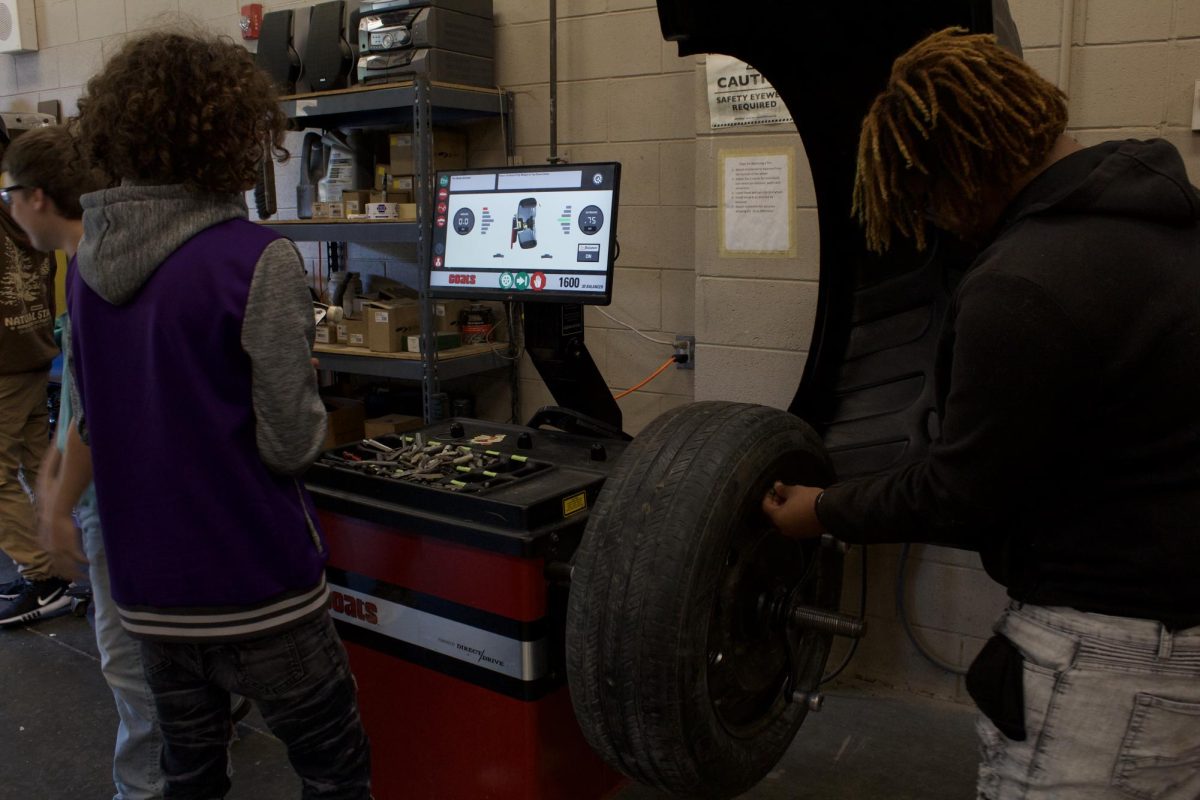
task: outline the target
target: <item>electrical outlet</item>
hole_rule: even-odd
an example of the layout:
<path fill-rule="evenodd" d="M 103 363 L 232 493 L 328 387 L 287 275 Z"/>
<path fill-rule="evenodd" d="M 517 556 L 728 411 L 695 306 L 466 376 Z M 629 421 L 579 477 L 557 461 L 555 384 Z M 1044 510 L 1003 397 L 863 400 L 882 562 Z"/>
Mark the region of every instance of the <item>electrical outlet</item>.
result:
<path fill-rule="evenodd" d="M 679 334 L 675 336 L 674 345 L 676 357 L 684 357 L 676 362 L 677 369 L 695 369 L 695 335 Z"/>

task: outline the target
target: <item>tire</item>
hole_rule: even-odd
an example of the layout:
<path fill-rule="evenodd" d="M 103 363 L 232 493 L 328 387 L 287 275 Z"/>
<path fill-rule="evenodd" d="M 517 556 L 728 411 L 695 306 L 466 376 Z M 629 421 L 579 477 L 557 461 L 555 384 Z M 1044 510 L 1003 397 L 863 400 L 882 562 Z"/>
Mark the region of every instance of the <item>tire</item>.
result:
<path fill-rule="evenodd" d="M 753 786 L 778 762 L 806 716 L 806 704 L 791 701 L 791 689 L 812 690 L 818 686 L 829 651 L 829 637 L 809 632 L 789 641 L 779 612 L 795 592 L 805 604 L 835 609 L 840 590 L 841 556 L 833 549 L 786 539 L 771 529 L 761 510 L 761 499 L 774 480 L 824 486 L 834 477 L 820 440 L 806 423 L 786 412 L 761 406 L 723 402 L 702 402 L 679 407 L 657 418 L 632 442 L 604 485 L 575 558 L 566 621 L 567 674 L 575 713 L 589 743 L 610 765 L 635 780 L 683 797 L 731 797 Z"/>

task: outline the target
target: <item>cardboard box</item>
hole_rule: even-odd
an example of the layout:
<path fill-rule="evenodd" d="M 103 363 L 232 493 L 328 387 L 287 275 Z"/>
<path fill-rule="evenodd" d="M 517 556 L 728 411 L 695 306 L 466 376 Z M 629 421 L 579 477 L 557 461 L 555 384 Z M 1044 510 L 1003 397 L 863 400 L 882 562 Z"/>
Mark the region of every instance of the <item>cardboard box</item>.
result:
<path fill-rule="evenodd" d="M 386 194 L 393 195 L 392 200 L 396 202 L 414 202 L 414 178 L 411 174 L 397 175 L 392 174 L 390 165 L 381 164 L 376 166 L 376 173 L 372 193 L 372 197 L 381 202 L 390 199 L 382 196 Z"/>
<path fill-rule="evenodd" d="M 366 219 L 380 219 L 404 221 L 415 221 L 417 212 L 415 203 L 403 203 L 392 200 L 396 195 L 389 192 L 386 196 L 389 200 L 369 204 L 366 208 Z"/>
<path fill-rule="evenodd" d="M 367 320 L 363 319 L 350 319 L 346 320 L 346 341 L 347 347 L 359 347 L 363 348 L 367 347 Z"/>
<path fill-rule="evenodd" d="M 365 206 L 370 202 L 370 196 L 371 192 L 368 190 L 344 190 L 342 196 L 342 200 L 345 214 L 348 219 L 352 215 L 363 214 Z"/>
<path fill-rule="evenodd" d="M 319 344 L 331 344 L 336 343 L 336 332 L 334 327 L 326 323 L 322 323 L 316 326 L 315 335 L 315 342 Z"/>
<path fill-rule="evenodd" d="M 365 319 L 344 318 L 336 327 L 337 333 L 337 343 L 346 346 L 367 348 L 368 344 L 367 337 L 367 324 Z"/>
<path fill-rule="evenodd" d="M 386 191 L 375 190 L 365 193 L 368 199 L 368 204 L 383 203 L 399 203 L 412 202 L 411 191 Z"/>
<path fill-rule="evenodd" d="M 414 202 L 414 179 L 412 175 L 391 175 L 386 187 L 389 201 L 406 203 L 410 203 Z"/>
<path fill-rule="evenodd" d="M 456 332 L 436 332 L 436 347 L 438 351 L 461 346 L 461 336 Z M 418 333 L 406 336 L 406 352 L 418 353 L 423 351 L 421 339 L 421 335 Z"/>
<path fill-rule="evenodd" d="M 374 352 L 403 352 L 405 337 L 420 330 L 420 310 L 417 300 L 376 300 L 366 304 L 367 338 L 369 349 Z"/>
<path fill-rule="evenodd" d="M 451 129 L 437 127 L 433 129 L 433 171 L 467 168 L 467 139 L 465 133 Z M 415 157 L 412 133 L 389 134 L 389 166 L 391 175 L 412 175 L 416 173 Z"/>
<path fill-rule="evenodd" d="M 400 203 L 379 202 L 369 204 L 366 210 L 367 219 L 391 219 L 398 220 L 400 217 Z"/>
<path fill-rule="evenodd" d="M 324 202 L 318 201 L 313 203 L 313 219 L 345 219 L 345 208 L 344 203 L 340 201 L 332 202 Z"/>
<path fill-rule="evenodd" d="M 469 305 L 470 301 L 460 300 L 442 300 L 434 302 L 432 306 L 435 330 L 439 332 L 459 332 L 459 313 Z"/>
<path fill-rule="evenodd" d="M 371 438 L 424 428 L 424 421 L 421 417 L 399 414 L 391 414 L 365 420 L 365 437 Z"/>
<path fill-rule="evenodd" d="M 325 449 L 360 441 L 365 436 L 364 429 L 365 412 L 362 401 L 353 399 L 329 396 L 322 397 L 327 413 L 327 429 L 324 444 Z"/>

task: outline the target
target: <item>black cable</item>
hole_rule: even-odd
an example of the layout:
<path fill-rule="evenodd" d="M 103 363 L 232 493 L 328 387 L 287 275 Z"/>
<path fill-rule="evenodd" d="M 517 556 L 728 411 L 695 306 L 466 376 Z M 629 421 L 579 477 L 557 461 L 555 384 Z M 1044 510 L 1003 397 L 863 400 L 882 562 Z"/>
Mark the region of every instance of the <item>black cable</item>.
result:
<path fill-rule="evenodd" d="M 865 621 L 867 605 L 867 547 L 862 544 L 861 549 L 860 578 L 860 610 L 858 618 L 860 622 Z M 818 685 L 823 685 L 837 677 L 848 665 L 855 655 L 860 639 L 855 638 L 843 659 L 835 670 L 821 679 Z"/>
<path fill-rule="evenodd" d="M 519 424 L 520 407 L 519 398 L 519 355 L 521 351 L 518 342 L 520 323 L 519 317 L 523 315 L 523 304 L 513 301 L 505 301 L 504 305 L 509 342 L 509 354 L 511 358 L 509 366 L 511 424 Z"/>
<path fill-rule="evenodd" d="M 967 670 L 945 661 L 932 653 L 920 642 L 912 628 L 907 617 L 905 598 L 905 580 L 906 566 L 911 547 L 910 543 L 905 543 L 902 547 L 897 575 L 895 597 L 897 612 L 903 629 L 907 637 L 919 654 L 936 667 L 956 675 L 967 675 Z"/>

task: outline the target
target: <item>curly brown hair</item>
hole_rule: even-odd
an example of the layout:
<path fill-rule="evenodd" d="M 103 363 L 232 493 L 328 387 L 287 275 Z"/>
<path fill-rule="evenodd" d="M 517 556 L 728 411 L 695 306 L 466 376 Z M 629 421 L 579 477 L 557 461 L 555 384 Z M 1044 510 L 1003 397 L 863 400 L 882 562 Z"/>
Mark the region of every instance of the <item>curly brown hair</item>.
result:
<path fill-rule="evenodd" d="M 107 63 L 101 72 L 88 81 L 84 96 L 80 98 L 77 125 L 81 146 L 92 162 L 114 178 L 153 184 L 184 184 L 205 192 L 239 193 L 255 185 L 259 162 L 269 156 L 288 157 L 283 145 L 286 120 L 278 106 L 276 90 L 270 78 L 255 65 L 252 55 L 232 41 L 205 35 L 158 31 L 129 40 Z"/>
<path fill-rule="evenodd" d="M 925 247 L 927 216 L 933 214 L 956 231 L 979 231 L 986 202 L 1007 192 L 1044 161 L 1067 125 L 1066 95 L 987 34 L 967 35 L 963 28 L 948 28 L 926 38 L 896 59 L 886 88 L 875 100 L 862 124 L 852 211 L 865 226 L 868 246 L 877 253 L 889 249 L 893 231 L 914 240 L 918 251 Z"/>

